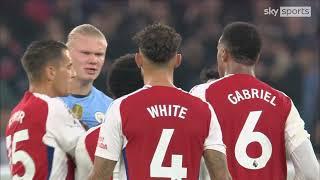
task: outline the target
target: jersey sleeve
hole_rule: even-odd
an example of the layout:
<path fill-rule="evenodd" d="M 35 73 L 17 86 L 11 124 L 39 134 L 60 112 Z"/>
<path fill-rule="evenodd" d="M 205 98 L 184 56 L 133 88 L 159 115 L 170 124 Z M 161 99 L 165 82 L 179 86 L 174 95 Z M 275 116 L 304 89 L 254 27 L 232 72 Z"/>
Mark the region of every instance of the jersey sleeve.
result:
<path fill-rule="evenodd" d="M 121 121 L 120 108 L 120 102 L 122 102 L 118 99 L 112 103 L 106 113 L 105 120 L 105 121 L 101 126 L 100 132 L 96 149 L 95 156 L 115 161 L 118 161 L 123 145 L 123 137 Z"/>
<path fill-rule="evenodd" d="M 223 153 L 226 154 L 226 147 L 223 142 L 222 138 L 222 134 L 220 125 L 217 118 L 216 114 L 212 107 L 208 104 L 211 114 L 211 119 L 210 124 L 208 137 L 205 139 L 204 146 L 204 150 L 205 150 L 209 149 L 218 151 Z"/>
<path fill-rule="evenodd" d="M 91 160 L 86 148 L 85 141 L 86 135 L 84 135 L 80 137 L 77 144 L 75 152 L 75 160 L 76 166 L 75 179 L 78 180 L 82 179 L 85 177 L 87 178 L 88 174 L 89 175 L 93 165 L 93 163 Z"/>
<path fill-rule="evenodd" d="M 290 159 L 292 160 L 294 167 L 295 175 L 295 179 L 320 179 L 320 167 L 312 147 L 310 140 L 307 140 L 303 142 L 290 154 Z"/>
<path fill-rule="evenodd" d="M 286 121 L 285 128 L 285 141 L 287 152 L 287 153 L 291 154 L 296 148 L 306 140 L 310 138 L 310 136 L 306 130 L 304 128 L 304 122 L 300 116 L 298 111 L 292 101 L 291 102 L 291 109 L 289 113 L 288 117 Z"/>
<path fill-rule="evenodd" d="M 208 137 L 205 140 L 204 146 L 204 150 L 210 149 L 215 150 L 216 150 L 225 154 L 226 154 L 226 147 L 223 142 L 222 138 L 222 134 L 220 125 L 218 121 L 218 119 L 214 110 L 210 104 L 208 103 L 207 103 L 211 113 L 211 119 L 210 124 Z M 206 90 L 212 83 L 213 82 L 209 83 L 206 83 L 198 85 L 192 88 L 189 93 L 194 96 L 199 98 L 203 101 L 206 102 Z"/>
<path fill-rule="evenodd" d="M 191 89 L 189 93 L 194 96 L 199 98 L 203 101 L 207 101 L 206 100 L 205 94 L 207 87 L 208 89 L 209 83 L 205 83 L 207 84 L 202 84 L 195 86 Z"/>
<path fill-rule="evenodd" d="M 46 133 L 43 139 L 44 143 L 50 146 L 54 147 L 58 146 L 65 152 L 69 154 L 74 157 L 75 150 L 78 140 L 81 135 L 85 133 L 85 131 L 78 120 L 74 118 L 68 110 L 68 109 L 62 101 L 62 100 L 57 98 L 49 102 L 49 110 L 47 120 L 46 129 Z"/>

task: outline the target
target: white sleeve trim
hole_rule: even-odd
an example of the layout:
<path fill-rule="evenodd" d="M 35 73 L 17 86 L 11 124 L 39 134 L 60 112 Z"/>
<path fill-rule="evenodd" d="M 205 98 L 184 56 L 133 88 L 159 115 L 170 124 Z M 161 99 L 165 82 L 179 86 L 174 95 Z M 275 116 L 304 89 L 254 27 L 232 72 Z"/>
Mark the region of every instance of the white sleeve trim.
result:
<path fill-rule="evenodd" d="M 311 144 L 310 140 L 306 140 L 300 144 L 290 155 L 290 159 L 292 160 L 295 172 L 295 179 L 305 179 L 316 180 L 320 179 L 320 168 Z"/>
<path fill-rule="evenodd" d="M 105 122 L 101 125 L 99 137 L 96 150 L 95 155 L 96 156 L 106 159 L 112 160 L 114 161 L 118 161 L 120 156 L 123 145 L 124 140 L 124 136 L 122 132 L 122 123 L 120 111 L 120 105 L 123 99 L 124 98 L 120 98 L 120 99 L 115 100 L 110 106 L 106 113 L 105 120 Z"/>
<path fill-rule="evenodd" d="M 117 161 L 119 160 L 120 156 L 115 155 L 111 153 L 102 151 L 100 149 L 99 151 L 97 146 L 97 149 L 95 153 L 95 157 L 96 156 L 106 159 L 110 160 Z"/>
<path fill-rule="evenodd" d="M 85 140 L 88 134 L 88 131 L 87 134 L 83 135 L 78 141 L 75 152 L 75 164 L 76 162 L 75 178 L 76 180 L 80 180 L 87 177 L 89 175 L 91 170 L 93 166 L 93 162 L 92 162 L 90 157 L 86 148 Z M 90 128 L 93 129 L 97 129 L 95 128 Z"/>
<path fill-rule="evenodd" d="M 304 128 L 304 122 L 301 118 L 298 111 L 292 101 L 291 102 L 291 108 L 290 112 L 286 121 L 285 128 L 285 141 L 287 153 L 290 154 L 301 144 L 306 140 L 307 140 L 311 137 L 310 136 L 306 130 Z"/>
<path fill-rule="evenodd" d="M 226 154 L 226 147 L 224 143 L 223 144 L 221 128 L 219 123 L 215 112 L 213 108 L 207 103 L 211 113 L 211 119 L 209 131 L 208 137 L 205 140 L 204 146 L 204 150 L 210 149 L 218 151 L 224 154 Z"/>
<path fill-rule="evenodd" d="M 205 83 L 203 84 L 202 84 L 195 86 L 191 89 L 189 93 L 194 96 L 199 98 L 203 101 L 206 101 L 206 96 L 205 98 L 206 92 L 206 91 L 208 88 L 212 83 Z"/>

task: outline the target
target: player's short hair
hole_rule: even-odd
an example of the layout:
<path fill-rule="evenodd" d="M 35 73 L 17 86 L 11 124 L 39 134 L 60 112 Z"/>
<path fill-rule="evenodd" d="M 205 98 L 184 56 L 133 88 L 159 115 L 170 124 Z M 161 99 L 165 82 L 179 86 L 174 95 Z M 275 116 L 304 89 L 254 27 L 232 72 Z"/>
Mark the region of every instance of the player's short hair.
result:
<path fill-rule="evenodd" d="M 96 37 L 103 39 L 106 39 L 104 34 L 97 28 L 94 26 L 90 24 L 83 24 L 78 26 L 77 26 L 73 29 L 72 29 L 68 35 L 67 42 L 67 44 L 70 43 L 71 40 L 75 38 L 76 35 L 80 35 Z"/>
<path fill-rule="evenodd" d="M 63 50 L 67 50 L 67 46 L 64 43 L 52 40 L 44 40 L 40 41 L 33 41 L 27 48 L 21 59 L 21 62 L 23 67 L 27 74 L 29 80 L 31 81 L 35 81 L 40 80 L 42 72 L 44 67 L 48 64 L 58 65 L 58 64 L 63 56 Z"/>
<path fill-rule="evenodd" d="M 122 56 L 114 61 L 108 74 L 107 82 L 107 86 L 109 91 L 113 96 L 113 97 L 118 98 L 122 96 L 130 93 L 138 89 L 143 87 L 144 84 L 143 81 L 140 69 L 138 67 L 135 62 L 135 55 L 133 54 L 125 54 L 127 55 Z"/>
<path fill-rule="evenodd" d="M 229 24 L 224 28 L 223 33 L 220 40 L 223 45 L 228 49 L 230 53 L 233 57 L 236 62 L 242 64 L 247 65 L 251 65 L 255 64 L 258 59 L 262 44 L 262 41 L 259 33 L 255 25 L 249 23 L 243 22 L 235 22 L 230 24 Z"/>
<path fill-rule="evenodd" d="M 216 67 L 208 66 L 209 67 L 205 67 L 201 70 L 200 75 L 200 79 L 201 83 L 205 83 L 209 81 L 210 80 L 214 80 L 219 79 L 219 75 L 218 71 Z"/>
<path fill-rule="evenodd" d="M 133 39 L 137 44 L 141 52 L 151 61 L 158 64 L 163 64 L 168 62 L 177 52 L 181 42 L 181 36 L 172 28 L 166 25 L 165 25 L 158 23 L 156 24 L 150 25 L 145 28 L 134 36 Z"/>

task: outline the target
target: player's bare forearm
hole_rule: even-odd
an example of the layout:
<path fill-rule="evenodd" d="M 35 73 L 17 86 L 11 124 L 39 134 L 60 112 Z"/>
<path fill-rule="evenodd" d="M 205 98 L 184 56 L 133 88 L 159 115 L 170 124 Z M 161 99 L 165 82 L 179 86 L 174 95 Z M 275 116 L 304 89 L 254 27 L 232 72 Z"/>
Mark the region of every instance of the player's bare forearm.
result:
<path fill-rule="evenodd" d="M 220 180 L 230 180 L 232 179 L 227 166 L 227 162 L 225 154 L 222 153 L 218 151 L 212 150 L 205 150 L 203 155 L 205 160 L 206 165 L 211 179 Z"/>
<path fill-rule="evenodd" d="M 95 156 L 94 165 L 92 170 L 90 174 L 88 179 L 91 180 L 100 180 L 111 179 L 109 178 L 113 175 L 113 171 L 115 166 L 117 162 L 115 161 L 110 160 Z"/>

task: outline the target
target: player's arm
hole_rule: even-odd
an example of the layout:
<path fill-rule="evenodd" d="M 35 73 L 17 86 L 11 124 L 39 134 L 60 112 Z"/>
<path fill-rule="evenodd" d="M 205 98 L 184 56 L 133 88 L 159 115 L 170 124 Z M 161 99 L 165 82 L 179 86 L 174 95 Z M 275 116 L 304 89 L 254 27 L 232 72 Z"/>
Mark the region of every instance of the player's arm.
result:
<path fill-rule="evenodd" d="M 293 151 L 290 155 L 290 159 L 292 160 L 295 171 L 295 180 L 316 180 L 320 179 L 320 168 L 317 160 L 312 147 L 310 140 L 306 140 Z"/>
<path fill-rule="evenodd" d="M 211 120 L 210 125 L 209 134 L 205 141 L 204 146 L 204 152 L 203 156 L 205 160 L 205 163 L 211 179 L 220 180 L 227 180 L 232 179 L 230 173 L 228 169 L 226 157 L 226 149 L 224 144 L 222 140 L 222 134 L 219 122 L 214 111 L 212 107 L 208 104 L 211 114 Z"/>
<path fill-rule="evenodd" d="M 295 106 L 291 100 L 291 109 L 288 116 L 285 126 L 285 133 L 286 149 L 289 156 L 293 163 L 295 171 L 295 180 L 302 179 L 306 179 L 311 180 L 316 179 L 320 179 L 319 165 L 314 152 L 309 138 L 310 136 L 304 128 L 304 122 L 301 118 Z"/>
<path fill-rule="evenodd" d="M 56 98 L 50 101 L 49 103 L 48 118 L 46 126 L 46 133 L 42 141 L 47 145 L 53 147 L 58 147 L 73 157 L 75 153 L 75 150 L 79 137 L 85 133 L 85 131 L 77 119 L 76 119 L 70 114 L 68 110 L 64 105 L 61 99 Z"/>
<path fill-rule="evenodd" d="M 192 89 L 188 92 L 192 95 L 201 99 L 201 100 L 206 102 L 205 94 L 207 87 L 208 89 L 209 83 L 206 84 L 204 84 L 198 85 L 192 88 Z"/>
<path fill-rule="evenodd" d="M 209 149 L 204 151 L 204 155 L 203 156 L 205 160 L 205 163 L 209 173 L 211 179 L 220 180 L 224 180 L 231 179 L 230 173 L 228 172 L 227 165 L 226 156 L 224 153 L 214 150 Z"/>
<path fill-rule="evenodd" d="M 119 108 L 120 108 L 120 101 L 115 101 L 109 108 L 106 114 L 105 122 L 101 125 L 100 132 L 96 149 L 93 169 L 89 177 L 90 180 L 97 179 L 110 179 L 113 173 L 116 163 L 119 159 L 123 144 L 123 139 L 121 123 L 121 117 Z"/>
<path fill-rule="evenodd" d="M 94 167 L 91 172 L 89 178 L 89 180 L 100 180 L 111 179 L 109 178 L 113 175 L 113 171 L 117 162 L 112 160 L 106 159 L 96 156 L 95 155 L 94 166 Z"/>

